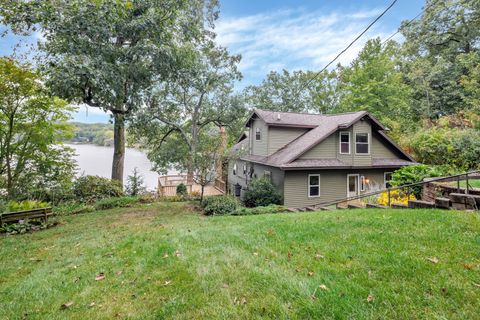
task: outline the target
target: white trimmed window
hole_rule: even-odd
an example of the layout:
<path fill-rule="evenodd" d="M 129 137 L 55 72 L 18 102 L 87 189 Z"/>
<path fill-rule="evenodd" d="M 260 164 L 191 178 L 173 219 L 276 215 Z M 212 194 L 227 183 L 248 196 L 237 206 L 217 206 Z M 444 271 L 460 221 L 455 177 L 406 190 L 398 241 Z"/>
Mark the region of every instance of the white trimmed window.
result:
<path fill-rule="evenodd" d="M 340 132 L 339 135 L 339 150 L 340 154 L 350 154 L 350 132 Z"/>
<path fill-rule="evenodd" d="M 308 197 L 320 197 L 320 175 L 318 174 L 310 174 L 308 177 Z"/>
<path fill-rule="evenodd" d="M 245 163 L 243 166 L 243 175 L 247 175 L 247 166 Z"/>
<path fill-rule="evenodd" d="M 365 178 L 365 176 L 361 176 L 360 179 L 360 191 L 362 191 L 362 192 L 366 190 L 366 186 L 368 182 L 368 179 Z"/>
<path fill-rule="evenodd" d="M 236 175 L 237 173 L 237 166 L 236 162 L 233 166 L 233 175 Z"/>
<path fill-rule="evenodd" d="M 384 184 L 385 188 L 390 188 L 391 186 L 391 182 L 390 184 L 392 177 L 392 172 L 385 172 L 384 175 Z"/>
<path fill-rule="evenodd" d="M 260 128 L 256 128 L 256 132 L 255 137 L 256 141 L 260 141 L 261 139 L 261 130 Z"/>
<path fill-rule="evenodd" d="M 369 134 L 367 133 L 356 133 L 355 136 L 355 144 L 356 148 L 355 150 L 356 154 L 369 154 Z"/>

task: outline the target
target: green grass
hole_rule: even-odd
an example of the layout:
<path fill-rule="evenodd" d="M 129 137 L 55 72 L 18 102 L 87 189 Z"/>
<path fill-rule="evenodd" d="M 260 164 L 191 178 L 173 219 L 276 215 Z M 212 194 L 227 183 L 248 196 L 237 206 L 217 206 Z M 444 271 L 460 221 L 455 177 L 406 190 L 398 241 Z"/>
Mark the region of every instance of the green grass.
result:
<path fill-rule="evenodd" d="M 480 190 L 480 180 L 475 179 L 470 179 L 469 181 L 469 185 L 474 188 L 479 188 Z M 466 182 L 467 181 L 463 180 L 461 181 L 460 182 L 460 187 L 462 188 L 466 188 Z M 450 182 L 449 184 L 453 186 L 457 186 L 457 182 Z"/>
<path fill-rule="evenodd" d="M 424 210 L 359 210 L 251 216 L 204 217 L 190 211 L 186 203 L 159 203 L 140 207 L 109 210 L 67 217 L 60 226 L 36 233 L 0 238 L 0 319 L 19 319 L 26 315 L 30 319 L 103 319 L 107 318 L 132 319 L 257 319 L 262 318 L 309 319 L 472 319 L 479 318 L 480 300 L 480 253 L 480 219 L 478 214 L 450 211 Z M 105 273 L 104 281 L 94 281 L 98 273 Z M 61 305 L 73 301 L 69 308 L 62 310 Z M 426 259 L 438 257 L 438 264 Z M 373 301 L 367 302 L 368 295 L 375 297 Z M 323 284 L 328 290 L 320 289 Z"/>

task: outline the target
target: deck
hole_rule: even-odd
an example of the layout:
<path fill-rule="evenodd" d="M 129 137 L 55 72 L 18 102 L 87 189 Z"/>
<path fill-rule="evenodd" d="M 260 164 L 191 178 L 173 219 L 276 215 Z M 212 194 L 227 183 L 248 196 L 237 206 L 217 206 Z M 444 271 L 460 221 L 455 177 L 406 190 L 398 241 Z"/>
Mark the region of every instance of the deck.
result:
<path fill-rule="evenodd" d="M 163 176 L 159 177 L 158 182 L 158 192 L 160 196 L 167 197 L 176 195 L 176 188 L 179 184 L 183 183 L 187 187 L 187 191 L 189 195 L 194 194 L 201 194 L 201 185 L 195 182 L 191 183 L 187 183 L 187 175 L 170 175 L 168 176 Z M 204 196 L 209 196 L 220 195 L 225 194 L 225 182 L 217 178 L 215 181 L 205 186 L 204 191 Z"/>

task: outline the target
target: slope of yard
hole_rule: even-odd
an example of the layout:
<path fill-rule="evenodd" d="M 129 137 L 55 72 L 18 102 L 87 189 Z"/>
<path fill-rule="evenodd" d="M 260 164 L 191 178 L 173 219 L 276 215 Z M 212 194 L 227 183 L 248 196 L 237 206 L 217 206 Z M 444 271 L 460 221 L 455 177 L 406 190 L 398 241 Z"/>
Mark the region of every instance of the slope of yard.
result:
<path fill-rule="evenodd" d="M 233 217 L 204 217 L 190 211 L 185 203 L 159 203 L 148 206 L 112 210 L 67 217 L 59 227 L 31 234 L 0 238 L 0 319 L 7 319 L 93 319 L 116 318 L 147 319 L 177 318 L 182 319 L 316 318 L 397 319 L 427 319 L 442 318 L 473 319 L 479 317 L 480 303 L 480 219 L 478 214 L 448 211 L 424 210 L 363 210 Z"/>

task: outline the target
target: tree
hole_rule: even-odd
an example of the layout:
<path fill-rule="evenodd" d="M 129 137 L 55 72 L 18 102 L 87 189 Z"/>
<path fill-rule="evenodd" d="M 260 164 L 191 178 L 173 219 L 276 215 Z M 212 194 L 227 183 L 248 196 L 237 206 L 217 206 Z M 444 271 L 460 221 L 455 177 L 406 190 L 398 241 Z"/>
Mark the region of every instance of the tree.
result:
<path fill-rule="evenodd" d="M 463 99 L 464 91 L 460 80 L 470 71 L 460 62 L 462 56 L 478 51 L 480 42 L 480 9 L 478 0 L 427 0 L 425 4 L 426 9 L 421 18 L 408 24 L 404 23 L 401 28 L 402 33 L 406 39 L 402 48 L 405 56 L 402 71 L 405 75 L 408 82 L 413 91 L 413 107 L 425 117 L 436 118 L 440 116 L 457 112 L 465 109 L 465 104 Z"/>
<path fill-rule="evenodd" d="M 202 43 L 190 52 L 198 52 L 191 59 L 189 64 L 176 72 L 171 81 L 155 87 L 146 97 L 145 103 L 134 118 L 131 127 L 132 133 L 141 138 L 148 150 L 148 155 L 158 171 L 165 172 L 173 166 L 179 170 L 187 172 L 189 184 L 194 176 L 196 155 L 198 151 L 201 135 L 213 126 L 219 127 L 223 126 L 237 128 L 236 123 L 243 120 L 238 116 L 244 114 L 243 108 L 236 108 L 239 102 L 233 94 L 233 84 L 235 80 L 239 80 L 241 76 L 237 69 L 237 64 L 240 60 L 240 56 L 230 56 L 225 48 L 216 47 L 211 40 Z"/>
<path fill-rule="evenodd" d="M 40 190 L 51 190 L 70 182 L 73 177 L 75 165 L 72 159 L 73 150 L 61 145 L 61 141 L 66 137 L 72 134 L 72 127 L 65 122 L 70 118 L 69 114 L 75 109 L 68 106 L 65 101 L 51 95 L 49 91 L 43 84 L 43 79 L 26 65 L 21 65 L 8 58 L 0 58 L 0 189 L 5 188 L 10 198 L 25 197 L 32 192 Z"/>
<path fill-rule="evenodd" d="M 114 122 L 114 151 L 112 169 L 112 179 L 123 181 L 125 146 L 125 122 L 139 104 L 144 90 L 150 87 L 156 81 L 164 80 L 172 69 L 176 69 L 181 62 L 176 54 L 176 49 L 195 39 L 203 37 L 205 22 L 212 23 L 216 16 L 216 0 L 144 0 L 140 1 L 124 0 L 48 0 L 44 1 L 5 1 L 0 4 L 0 23 L 9 24 L 14 32 L 23 33 L 34 31 L 38 26 L 45 41 L 38 44 L 43 53 L 40 63 L 46 71 L 48 84 L 54 92 L 63 98 L 111 112 Z"/>
<path fill-rule="evenodd" d="M 342 92 L 342 96 L 340 104 L 343 111 L 355 111 L 364 110 L 368 111 L 385 123 L 391 127 L 395 127 L 398 120 L 404 125 L 410 125 L 414 116 L 410 108 L 411 96 L 411 90 L 403 81 L 402 75 L 399 71 L 396 58 L 398 54 L 398 46 L 393 42 L 389 42 L 384 48 L 379 38 L 368 41 L 355 60 L 347 67 L 340 68 L 340 89 Z"/>
<path fill-rule="evenodd" d="M 335 71 L 325 71 L 320 74 L 310 71 L 295 71 L 291 73 L 284 69 L 281 73 L 274 71 L 270 72 L 260 85 L 256 86 L 249 86 L 244 90 L 249 108 L 265 108 L 270 110 L 292 112 L 316 112 L 326 114 L 334 112 L 338 104 L 339 98 L 339 93 L 337 89 L 337 75 Z"/>
<path fill-rule="evenodd" d="M 136 196 L 142 194 L 146 189 L 144 185 L 144 179 L 142 175 L 138 172 L 138 168 L 136 167 L 135 167 L 131 175 L 128 176 L 127 179 L 126 193 L 131 196 Z"/>

